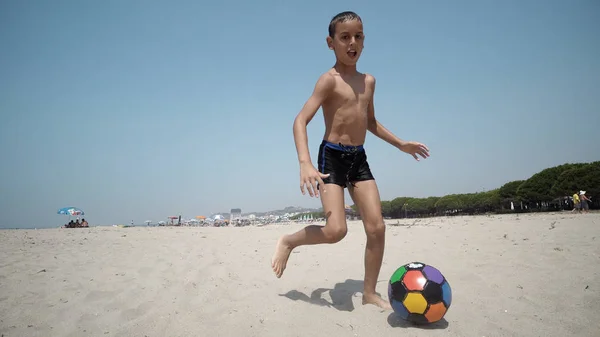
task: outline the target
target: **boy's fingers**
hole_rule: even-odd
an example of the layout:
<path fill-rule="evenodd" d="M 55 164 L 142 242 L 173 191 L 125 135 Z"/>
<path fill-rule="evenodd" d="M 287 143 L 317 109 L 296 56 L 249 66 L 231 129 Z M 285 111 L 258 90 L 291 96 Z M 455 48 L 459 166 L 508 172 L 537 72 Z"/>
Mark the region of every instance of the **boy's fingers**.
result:
<path fill-rule="evenodd" d="M 318 194 L 317 181 L 315 180 L 312 181 L 312 186 L 314 191 L 314 195 L 310 195 L 313 196 L 318 196 Z"/>
<path fill-rule="evenodd" d="M 320 178 L 322 177 L 317 177 L 317 180 L 321 189 L 322 189 L 321 192 L 324 193 L 326 192 L 325 187 L 325 185 L 322 179 Z"/>
<path fill-rule="evenodd" d="M 311 196 L 318 197 L 319 192 L 317 187 L 317 183 L 316 179 L 312 178 L 311 177 L 310 182 L 313 191 L 313 195 Z"/>

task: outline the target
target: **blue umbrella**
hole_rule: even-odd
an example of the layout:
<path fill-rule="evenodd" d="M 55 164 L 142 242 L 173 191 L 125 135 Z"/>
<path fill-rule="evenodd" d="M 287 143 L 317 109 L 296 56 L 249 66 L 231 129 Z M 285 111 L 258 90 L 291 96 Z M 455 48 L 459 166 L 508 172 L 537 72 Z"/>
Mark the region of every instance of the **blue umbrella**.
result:
<path fill-rule="evenodd" d="M 57 213 L 58 214 L 73 216 L 83 215 L 85 214 L 84 211 L 75 207 L 65 207 L 60 209 L 59 209 Z"/>

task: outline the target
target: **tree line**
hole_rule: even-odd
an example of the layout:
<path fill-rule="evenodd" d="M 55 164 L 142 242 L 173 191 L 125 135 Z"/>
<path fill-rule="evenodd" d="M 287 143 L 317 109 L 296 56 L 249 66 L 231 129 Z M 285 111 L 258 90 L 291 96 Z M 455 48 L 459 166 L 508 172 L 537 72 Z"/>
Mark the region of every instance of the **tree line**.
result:
<path fill-rule="evenodd" d="M 572 209 L 573 205 L 570 196 L 584 189 L 587 196 L 599 196 L 590 207 L 600 209 L 600 161 L 590 163 L 569 163 L 545 169 L 533 175 L 528 180 L 518 180 L 509 182 L 496 189 L 485 192 L 447 195 L 440 197 L 417 198 L 405 197 L 398 197 L 389 201 L 382 201 L 382 212 L 385 217 L 399 218 L 444 215 L 520 212 L 553 211 L 564 209 Z M 354 211 L 357 207 L 353 206 Z"/>
<path fill-rule="evenodd" d="M 591 210 L 600 208 L 600 161 L 588 163 L 569 163 L 545 169 L 533 175 L 528 180 L 518 180 L 509 182 L 496 189 L 483 192 L 462 194 L 452 194 L 439 197 L 435 196 L 424 198 L 401 197 L 381 202 L 383 216 L 391 218 L 422 217 L 445 215 L 470 215 L 486 213 L 528 212 L 553 211 L 565 209 L 572 209 L 573 205 L 570 196 L 584 189 L 587 196 L 597 196 L 590 205 Z M 325 216 L 322 212 L 314 212 L 312 217 L 316 218 Z M 352 205 L 353 212 L 357 214 L 357 206 Z"/>

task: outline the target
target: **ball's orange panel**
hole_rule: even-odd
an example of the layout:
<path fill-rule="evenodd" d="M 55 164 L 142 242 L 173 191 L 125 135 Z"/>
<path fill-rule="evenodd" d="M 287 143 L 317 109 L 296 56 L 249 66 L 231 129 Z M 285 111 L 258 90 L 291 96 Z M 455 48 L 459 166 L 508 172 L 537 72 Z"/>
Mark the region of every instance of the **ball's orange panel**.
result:
<path fill-rule="evenodd" d="M 430 305 L 429 309 L 425 315 L 427 319 L 430 323 L 433 323 L 438 321 L 443 318 L 446 312 L 446 308 L 443 302 L 441 302 L 434 304 Z"/>

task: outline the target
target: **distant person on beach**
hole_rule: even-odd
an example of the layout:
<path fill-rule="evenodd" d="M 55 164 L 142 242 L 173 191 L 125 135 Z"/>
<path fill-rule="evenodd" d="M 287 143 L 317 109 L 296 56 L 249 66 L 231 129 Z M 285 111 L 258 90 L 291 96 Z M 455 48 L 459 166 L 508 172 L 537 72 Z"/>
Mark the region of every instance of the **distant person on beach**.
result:
<path fill-rule="evenodd" d="M 591 202 L 591 201 L 586 195 L 586 191 L 582 191 L 584 190 L 580 191 L 579 198 L 581 201 L 581 207 L 580 205 L 581 210 L 585 213 L 587 213 L 589 212 L 589 208 L 588 201 Z"/>
<path fill-rule="evenodd" d="M 580 199 L 578 193 L 576 193 L 572 196 L 573 200 L 573 207 L 572 212 L 579 211 L 581 210 L 581 204 Z"/>
<path fill-rule="evenodd" d="M 385 224 L 382 217 L 380 196 L 377 185 L 371 172 L 363 145 L 368 131 L 402 151 L 411 155 L 417 160 L 429 157 L 429 150 L 424 144 L 399 139 L 384 127 L 375 117 L 374 105 L 375 79 L 372 75 L 358 72 L 356 65 L 363 49 L 364 37 L 362 19 L 354 12 L 343 12 L 333 17 L 329 25 L 328 47 L 335 52 L 336 64 L 318 78 L 312 94 L 295 119 L 293 129 L 300 169 L 300 188 L 303 195 L 307 190 L 310 196 L 320 197 L 326 219 L 325 226 L 311 225 L 293 234 L 283 236 L 278 240 L 272 262 L 272 268 L 277 278 L 282 276 L 291 252 L 296 247 L 304 245 L 327 244 L 337 243 L 344 238 L 347 232 L 344 196 L 344 188 L 347 187 L 353 200 L 358 207 L 367 237 L 365 259 L 364 289 L 362 303 L 390 309 L 389 302 L 377 295 L 376 287 L 385 247 Z M 307 137 L 307 125 L 312 120 L 319 108 L 322 108 L 326 130 L 318 155 L 318 170 L 311 162 Z"/>

